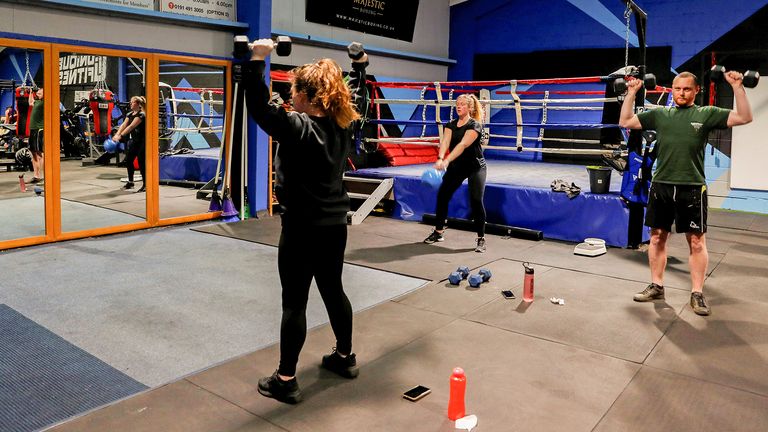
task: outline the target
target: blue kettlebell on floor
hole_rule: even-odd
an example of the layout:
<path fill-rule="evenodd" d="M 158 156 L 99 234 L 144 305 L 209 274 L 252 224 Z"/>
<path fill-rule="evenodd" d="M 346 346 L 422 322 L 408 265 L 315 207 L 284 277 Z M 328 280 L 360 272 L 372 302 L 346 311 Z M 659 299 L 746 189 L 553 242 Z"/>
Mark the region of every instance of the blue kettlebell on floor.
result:
<path fill-rule="evenodd" d="M 434 168 L 428 168 L 423 172 L 421 177 L 422 183 L 429 185 L 432 189 L 439 189 L 440 185 L 441 185 L 443 176 L 445 172 L 438 170 Z"/>

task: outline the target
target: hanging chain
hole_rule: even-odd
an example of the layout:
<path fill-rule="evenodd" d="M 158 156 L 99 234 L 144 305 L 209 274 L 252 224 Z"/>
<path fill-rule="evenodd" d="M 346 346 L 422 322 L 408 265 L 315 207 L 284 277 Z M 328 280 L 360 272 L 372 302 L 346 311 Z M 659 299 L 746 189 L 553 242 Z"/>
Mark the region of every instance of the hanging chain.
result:
<path fill-rule="evenodd" d="M 36 87 L 36 85 L 32 76 L 30 69 L 29 54 L 28 50 L 25 50 L 25 62 L 26 70 L 23 83 L 25 87 L 27 84 L 27 78 L 29 78 L 29 80 L 32 85 L 32 87 Z"/>
<path fill-rule="evenodd" d="M 627 2 L 626 9 L 624 13 L 624 17 L 626 21 L 625 46 L 625 61 L 624 65 L 625 69 L 625 73 L 628 73 L 627 68 L 628 68 L 629 48 L 630 24 L 630 18 L 632 14 L 632 11 L 630 6 L 630 2 Z"/>

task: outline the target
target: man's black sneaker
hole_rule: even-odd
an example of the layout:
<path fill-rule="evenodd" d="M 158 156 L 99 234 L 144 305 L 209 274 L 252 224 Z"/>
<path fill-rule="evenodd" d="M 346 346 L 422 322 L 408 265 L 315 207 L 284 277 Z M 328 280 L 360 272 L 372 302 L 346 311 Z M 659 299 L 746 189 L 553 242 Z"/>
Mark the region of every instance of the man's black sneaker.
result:
<path fill-rule="evenodd" d="M 258 392 L 267 397 L 272 398 L 284 403 L 295 404 L 302 400 L 302 394 L 295 377 L 287 381 L 281 380 L 278 375 L 278 371 L 275 371 L 275 373 L 268 377 L 261 378 L 258 383 Z"/>
<path fill-rule="evenodd" d="M 486 242 L 484 237 L 478 237 L 476 241 L 476 245 L 475 252 L 482 253 L 486 252 Z"/>
<path fill-rule="evenodd" d="M 699 292 L 692 292 L 690 300 L 691 307 L 695 313 L 702 316 L 706 316 L 710 315 L 711 311 L 704 298 L 703 293 Z"/>
<path fill-rule="evenodd" d="M 436 242 L 440 242 L 444 241 L 444 239 L 443 234 L 435 230 L 433 230 L 431 234 L 424 240 L 424 243 L 429 244 L 435 243 Z"/>
<path fill-rule="evenodd" d="M 641 302 L 645 302 L 658 299 L 665 299 L 664 287 L 656 284 L 652 283 L 642 291 L 634 295 L 634 301 Z"/>
<path fill-rule="evenodd" d="M 359 373 L 359 369 L 356 365 L 356 355 L 353 353 L 345 357 L 341 357 L 336 350 L 336 347 L 331 354 L 323 356 L 322 361 L 322 367 L 343 377 L 352 379 L 357 377 Z"/>

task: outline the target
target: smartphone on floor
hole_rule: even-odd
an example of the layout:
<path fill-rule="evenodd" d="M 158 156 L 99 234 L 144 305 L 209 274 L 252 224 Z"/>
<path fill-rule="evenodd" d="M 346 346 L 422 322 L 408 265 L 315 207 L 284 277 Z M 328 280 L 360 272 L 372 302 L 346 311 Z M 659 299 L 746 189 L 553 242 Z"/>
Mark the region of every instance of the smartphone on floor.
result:
<path fill-rule="evenodd" d="M 403 393 L 403 398 L 414 402 L 419 400 L 432 392 L 430 389 L 424 386 L 419 385 Z"/>
<path fill-rule="evenodd" d="M 516 298 L 514 294 L 511 290 L 502 290 L 501 292 L 504 298 L 507 299 L 514 299 Z"/>

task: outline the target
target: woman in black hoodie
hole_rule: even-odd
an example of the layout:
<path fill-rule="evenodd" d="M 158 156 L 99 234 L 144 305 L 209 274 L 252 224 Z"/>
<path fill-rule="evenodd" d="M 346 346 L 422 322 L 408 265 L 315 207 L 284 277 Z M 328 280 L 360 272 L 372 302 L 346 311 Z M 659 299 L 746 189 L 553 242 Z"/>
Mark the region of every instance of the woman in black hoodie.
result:
<path fill-rule="evenodd" d="M 275 46 L 271 39 L 260 39 L 251 44 L 251 60 L 245 67 L 246 102 L 250 113 L 261 128 L 278 142 L 275 164 L 276 174 L 276 195 L 283 209 L 281 235 L 278 250 L 278 267 L 282 288 L 282 312 L 279 367 L 273 375 L 259 380 L 258 390 L 262 395 L 288 403 L 298 403 L 302 396 L 295 376 L 298 357 L 306 337 L 306 309 L 311 282 L 314 277 L 326 308 L 336 339 L 336 346 L 332 353 L 323 357 L 321 366 L 346 378 L 355 378 L 358 373 L 355 355 L 352 351 L 352 308 L 342 286 L 342 272 L 347 236 L 347 216 L 349 201 L 342 179 L 352 140 L 352 123 L 360 117 L 352 100 L 364 91 L 367 56 L 353 62 L 350 84 L 353 91 L 345 84 L 340 66 L 329 58 L 294 68 L 291 91 L 294 110 L 289 112 L 282 107 L 268 103 L 271 95 L 264 81 L 265 59 Z"/>

